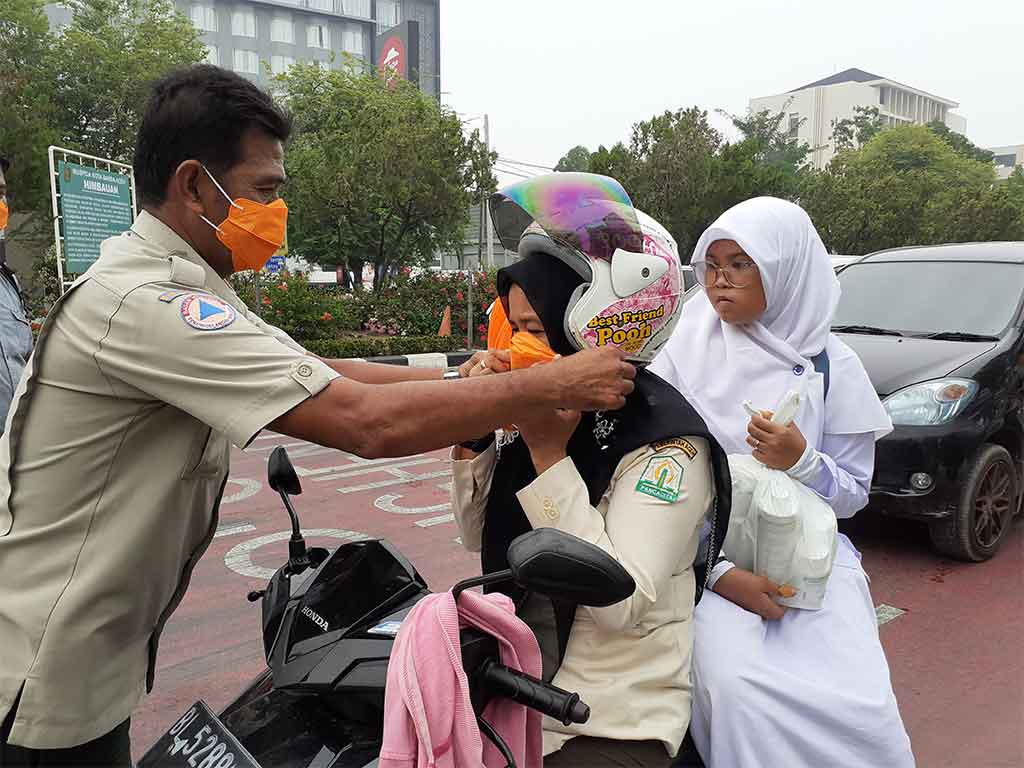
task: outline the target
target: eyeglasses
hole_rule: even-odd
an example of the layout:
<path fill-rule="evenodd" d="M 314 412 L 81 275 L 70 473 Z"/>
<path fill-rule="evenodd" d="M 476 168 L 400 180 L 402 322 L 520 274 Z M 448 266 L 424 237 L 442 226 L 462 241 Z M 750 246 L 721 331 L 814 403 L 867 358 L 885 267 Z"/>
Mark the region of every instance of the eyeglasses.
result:
<path fill-rule="evenodd" d="M 757 265 L 751 260 L 738 260 L 724 266 L 705 261 L 697 261 L 692 264 L 695 278 L 702 287 L 714 286 L 718 282 L 719 274 L 723 275 L 727 286 L 735 288 L 746 288 L 754 282 L 757 274 Z"/>

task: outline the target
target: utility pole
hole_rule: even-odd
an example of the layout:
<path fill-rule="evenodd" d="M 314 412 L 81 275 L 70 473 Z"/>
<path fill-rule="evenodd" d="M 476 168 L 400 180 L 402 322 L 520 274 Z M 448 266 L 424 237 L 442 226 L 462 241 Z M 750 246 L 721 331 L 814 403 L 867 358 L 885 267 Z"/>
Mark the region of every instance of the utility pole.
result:
<path fill-rule="evenodd" d="M 488 268 L 494 269 L 493 237 L 492 226 L 488 210 L 486 213 L 486 225 L 487 261 Z M 489 117 L 486 113 L 484 116 L 484 139 L 488 155 L 491 150 L 489 138 Z"/>

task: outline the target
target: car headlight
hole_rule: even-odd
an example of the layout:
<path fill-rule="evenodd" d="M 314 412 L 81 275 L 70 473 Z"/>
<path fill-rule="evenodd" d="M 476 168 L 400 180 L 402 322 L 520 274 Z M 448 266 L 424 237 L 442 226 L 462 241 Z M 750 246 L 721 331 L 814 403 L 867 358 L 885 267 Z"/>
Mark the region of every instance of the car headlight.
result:
<path fill-rule="evenodd" d="M 884 400 L 883 404 L 895 425 L 939 425 L 950 421 L 962 411 L 977 392 L 978 386 L 975 380 L 948 378 L 913 385 L 895 393 Z"/>

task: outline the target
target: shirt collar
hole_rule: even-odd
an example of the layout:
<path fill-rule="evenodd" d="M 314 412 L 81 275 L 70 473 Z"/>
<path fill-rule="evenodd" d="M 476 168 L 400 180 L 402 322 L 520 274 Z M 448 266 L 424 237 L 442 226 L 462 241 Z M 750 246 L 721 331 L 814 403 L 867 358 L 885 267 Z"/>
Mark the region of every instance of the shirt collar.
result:
<path fill-rule="evenodd" d="M 131 227 L 132 232 L 146 241 L 166 250 L 169 255 L 176 256 L 199 266 L 203 269 L 205 276 L 205 286 L 215 293 L 225 298 L 233 298 L 240 302 L 231 286 L 172 228 L 150 212 L 142 210 Z"/>

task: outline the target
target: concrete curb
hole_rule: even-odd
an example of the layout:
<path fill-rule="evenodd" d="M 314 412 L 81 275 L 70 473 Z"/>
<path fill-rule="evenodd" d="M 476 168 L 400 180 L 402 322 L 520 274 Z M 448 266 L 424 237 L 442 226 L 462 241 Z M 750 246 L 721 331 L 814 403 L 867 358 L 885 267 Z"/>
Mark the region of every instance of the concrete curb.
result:
<path fill-rule="evenodd" d="M 366 358 L 352 358 L 361 361 L 419 368 L 443 368 L 460 365 L 472 357 L 473 352 L 463 351 L 464 352 L 440 353 L 429 353 L 408 355 L 386 356 Z"/>

